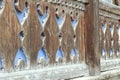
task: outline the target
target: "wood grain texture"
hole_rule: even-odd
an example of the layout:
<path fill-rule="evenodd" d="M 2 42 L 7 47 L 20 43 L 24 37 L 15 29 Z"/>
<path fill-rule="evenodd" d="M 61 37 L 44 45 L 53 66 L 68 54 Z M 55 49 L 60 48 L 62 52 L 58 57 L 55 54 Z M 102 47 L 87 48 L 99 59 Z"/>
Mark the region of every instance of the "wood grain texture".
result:
<path fill-rule="evenodd" d="M 89 69 L 89 74 L 93 76 L 93 75 L 97 75 L 100 74 L 100 57 L 99 42 L 99 35 L 98 31 L 99 25 L 99 9 L 98 11 L 99 5 L 99 1 L 95 0 L 97 1 L 90 0 L 90 2 L 87 6 L 86 17 L 86 26 L 87 24 L 86 28 L 85 32 L 86 30 L 86 38 L 85 36 L 86 40 L 86 53 Z"/>
<path fill-rule="evenodd" d="M 118 58 L 120 56 L 116 54 L 118 53 L 117 52 L 119 48 L 118 45 L 118 35 L 117 31 L 118 23 L 115 23 L 115 24 L 114 28 L 115 26 L 114 34 L 114 46 L 113 47 L 115 51 L 113 52 L 115 52 L 114 57 L 114 58 Z"/>
<path fill-rule="evenodd" d="M 55 57 L 58 47 L 59 43 L 58 38 L 58 29 L 55 17 L 55 9 L 51 6 L 53 5 L 47 4 L 49 6 L 50 10 L 50 16 L 46 24 L 45 29 L 46 38 L 45 43 L 45 47 L 47 51 L 49 59 L 50 59 L 49 62 L 51 64 L 55 63 Z"/>
<path fill-rule="evenodd" d="M 70 15 L 68 14 L 66 14 L 66 18 L 65 22 L 63 26 L 64 26 L 63 29 L 63 40 L 62 44 L 63 50 L 65 54 L 66 60 L 66 62 L 69 62 L 70 60 L 70 54 L 73 47 L 73 34 L 74 36 L 73 31 L 70 19 Z"/>
<path fill-rule="evenodd" d="M 36 66 L 37 64 L 37 60 L 36 62 L 37 58 L 37 55 L 40 48 L 41 48 L 42 42 L 40 38 L 41 30 L 41 26 L 39 22 L 36 10 L 36 3 L 32 1 L 30 3 L 30 12 L 29 17 L 28 21 L 29 19 L 28 23 L 29 25 L 30 26 L 26 27 L 25 32 L 26 30 L 26 38 L 24 42 L 26 46 L 25 45 L 27 52 L 28 53 L 29 53 L 30 66 L 31 68 Z"/>
<path fill-rule="evenodd" d="M 7 2 L 9 1 L 6 1 L 5 8 L 3 14 L 1 16 L 0 23 L 1 21 L 0 25 L 1 31 L 0 30 L 1 34 L 1 42 L 0 46 L 1 44 L 0 50 L 1 48 L 1 52 L 3 56 L 2 56 L 5 61 L 4 63 L 5 69 L 6 70 L 10 71 L 11 70 L 13 69 L 13 64 L 15 55 L 20 45 L 20 42 L 17 35 L 18 35 L 20 29 L 18 21 L 16 15 L 15 15 L 13 6 L 10 4 L 14 3 L 11 1 Z"/>

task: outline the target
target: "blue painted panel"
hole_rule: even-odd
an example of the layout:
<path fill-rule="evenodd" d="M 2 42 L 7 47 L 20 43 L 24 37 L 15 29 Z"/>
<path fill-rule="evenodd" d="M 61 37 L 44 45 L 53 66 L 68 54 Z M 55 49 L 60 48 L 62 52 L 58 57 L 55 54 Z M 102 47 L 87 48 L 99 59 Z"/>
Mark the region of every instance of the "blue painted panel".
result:
<path fill-rule="evenodd" d="M 76 27 L 77 21 L 78 20 L 71 19 L 71 23 L 73 28 Z"/>
<path fill-rule="evenodd" d="M 102 56 L 105 56 L 107 53 L 106 49 L 104 47 L 102 50 Z"/>
<path fill-rule="evenodd" d="M 60 26 L 62 23 L 63 19 L 62 15 L 61 17 L 57 18 L 59 17 L 56 17 L 56 21 L 58 26 Z"/>
<path fill-rule="evenodd" d="M 24 52 L 22 48 L 18 49 L 18 50 L 15 57 L 14 62 L 14 68 L 15 66 L 16 65 L 18 60 L 21 59 L 25 62 L 26 65 L 27 63 L 27 57 L 26 57 Z"/>
<path fill-rule="evenodd" d="M 29 9 L 27 5 L 25 5 L 25 9 L 22 11 L 17 11 L 15 7 L 16 7 L 20 4 L 17 2 L 15 2 L 14 5 L 16 15 L 21 26 L 23 25 L 25 21 L 28 16 L 28 14 L 29 10 L 27 9 Z"/>
<path fill-rule="evenodd" d="M 77 54 L 76 49 L 73 48 L 71 51 L 71 55 L 74 56 L 78 55 Z"/>
<path fill-rule="evenodd" d="M 102 28 L 103 33 L 105 34 L 107 28 L 106 25 L 102 25 L 101 30 Z"/>
<path fill-rule="evenodd" d="M 42 47 L 39 51 L 37 57 L 37 63 L 41 57 L 45 59 L 44 60 L 48 61 L 47 60 L 48 58 L 46 52 L 44 48 Z"/>
<path fill-rule="evenodd" d="M 111 47 L 110 51 L 110 55 L 111 57 L 114 53 L 113 49 Z"/>
<path fill-rule="evenodd" d="M 49 15 L 45 12 L 43 15 L 39 15 L 39 21 L 44 28 L 45 21 L 48 16 Z"/>
<path fill-rule="evenodd" d="M 120 47 L 117 51 L 117 56 L 120 56 Z"/>
<path fill-rule="evenodd" d="M 58 57 L 63 58 L 63 53 L 61 48 L 59 48 L 56 53 L 56 59 Z"/>
<path fill-rule="evenodd" d="M 0 15 L 2 13 L 5 7 L 5 2 L 2 0 L 0 2 Z"/>
<path fill-rule="evenodd" d="M 2 65 L 2 58 L 0 56 L 0 70 L 3 66 Z"/>
<path fill-rule="evenodd" d="M 0 1 L 0 8 L 1 10 L 4 6 L 3 1 L 4 0 Z"/>
<path fill-rule="evenodd" d="M 114 28 L 112 27 L 109 28 L 111 33 L 112 31 L 113 33 Z"/>

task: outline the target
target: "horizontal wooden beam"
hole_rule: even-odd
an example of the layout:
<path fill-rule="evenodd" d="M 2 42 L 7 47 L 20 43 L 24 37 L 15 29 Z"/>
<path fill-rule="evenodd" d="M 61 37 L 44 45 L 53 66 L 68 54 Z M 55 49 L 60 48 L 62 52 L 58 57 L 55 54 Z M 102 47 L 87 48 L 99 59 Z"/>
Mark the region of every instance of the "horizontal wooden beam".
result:
<path fill-rule="evenodd" d="M 86 65 L 82 64 L 75 64 L 73 65 L 57 66 L 51 67 L 47 68 L 49 67 L 45 67 L 43 70 L 43 68 L 39 69 L 21 71 L 8 73 L 0 73 L 0 80 L 6 80 L 4 79 L 8 80 L 6 79 L 13 80 L 18 80 L 18 79 L 22 80 L 26 80 L 26 79 L 30 80 L 34 80 L 41 79 L 41 80 L 48 79 L 56 80 L 61 79 L 68 79 L 73 78 L 71 79 L 85 75 L 86 76 L 88 73 L 88 69 Z M 101 67 L 102 69 L 100 70 L 104 72 L 105 71 L 115 70 L 119 68 L 120 68 L 120 59 L 114 59 L 116 60 L 111 60 L 101 61 Z M 102 74 L 99 76 L 95 76 L 98 77 L 100 78 L 98 79 L 102 79 L 108 76 L 103 75 L 105 76 L 101 77 L 102 75 Z M 81 80 L 86 80 L 85 77 L 83 77 L 81 78 L 79 79 Z M 87 79 L 91 80 L 95 80 L 92 78 L 92 79 L 87 76 Z M 120 72 L 120 71 L 119 69 L 116 73 Z M 113 76 L 117 74 L 112 74 L 112 76 Z"/>
<path fill-rule="evenodd" d="M 50 80 L 69 79 L 75 77 L 83 76 L 87 74 L 88 73 L 88 69 L 86 65 L 84 64 L 73 64 L 68 65 L 63 65 L 65 66 L 61 65 L 52 67 L 49 66 L 44 68 L 31 70 L 27 70 L 14 72 L 8 73 L 0 73 L 0 80 L 4 79 L 3 80 L 7 79 L 12 80 L 19 80 L 17 79 L 24 80 L 28 80 L 26 79 L 31 80 L 35 80 L 39 79 L 43 80 L 47 80 L 51 79 Z"/>
<path fill-rule="evenodd" d="M 104 11 L 108 11 L 107 12 L 115 14 L 120 15 L 120 7 L 116 5 L 103 1 L 99 0 L 99 9 Z"/>

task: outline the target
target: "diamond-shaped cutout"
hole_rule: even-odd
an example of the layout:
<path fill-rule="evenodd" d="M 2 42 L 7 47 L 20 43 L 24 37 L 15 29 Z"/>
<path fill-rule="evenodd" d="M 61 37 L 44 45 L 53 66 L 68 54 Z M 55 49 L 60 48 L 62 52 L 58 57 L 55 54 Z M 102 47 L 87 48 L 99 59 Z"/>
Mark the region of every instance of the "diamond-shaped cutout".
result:
<path fill-rule="evenodd" d="M 25 8 L 21 11 L 19 7 L 19 0 L 15 0 L 14 3 L 14 7 L 16 15 L 21 26 L 23 26 L 23 25 L 28 17 L 29 13 L 29 7 L 28 2 L 25 2 L 24 7 Z"/>
<path fill-rule="evenodd" d="M 40 4 L 37 4 L 37 8 L 36 6 L 38 18 L 40 23 L 43 28 L 45 27 L 45 23 L 46 24 L 49 17 L 49 9 L 47 5 L 46 8 L 46 9 L 44 13 L 43 14 L 41 8 Z"/>
<path fill-rule="evenodd" d="M 117 51 L 117 56 L 120 56 L 120 47 Z"/>
<path fill-rule="evenodd" d="M 106 49 L 104 47 L 102 50 L 102 57 L 105 57 L 107 53 Z"/>
<path fill-rule="evenodd" d="M 42 47 L 39 51 L 37 57 L 37 64 L 40 64 L 44 65 L 48 63 L 48 57 L 45 49 Z"/>
<path fill-rule="evenodd" d="M 63 57 L 63 52 L 61 47 L 57 50 L 56 55 L 56 62 L 61 62 L 62 61 L 64 56 Z"/>
<path fill-rule="evenodd" d="M 2 0 L 0 0 L 0 15 L 2 13 L 5 7 L 5 2 Z"/>
<path fill-rule="evenodd" d="M 61 30 L 65 21 L 65 14 L 64 16 L 65 11 L 63 10 L 62 9 L 62 14 L 63 15 L 59 16 L 58 8 L 56 8 L 56 13 L 55 13 L 57 25 L 58 25 L 59 30 Z"/>
<path fill-rule="evenodd" d="M 110 52 L 110 57 L 112 57 L 114 53 L 114 51 L 111 47 Z"/>
<path fill-rule="evenodd" d="M 76 19 L 72 19 L 71 17 L 71 23 L 74 30 L 75 32 L 77 25 L 78 21 Z"/>
<path fill-rule="evenodd" d="M 70 13 L 71 17 L 71 22 L 74 32 L 76 30 L 78 23 L 78 13 L 76 13 L 76 18 L 73 18 L 73 12 Z"/>
<path fill-rule="evenodd" d="M 113 39 L 114 30 L 114 26 L 110 26 L 109 30 L 110 29 L 111 36 Z"/>
<path fill-rule="evenodd" d="M 119 38 L 120 41 L 120 27 L 117 27 L 117 31 Z"/>
<path fill-rule="evenodd" d="M 107 24 L 103 24 L 101 27 L 102 31 L 105 37 L 106 30 L 107 28 Z"/>
<path fill-rule="evenodd" d="M 3 68 L 2 58 L 0 56 L 0 72 Z"/>
<path fill-rule="evenodd" d="M 71 61 L 74 62 L 75 62 L 75 60 L 77 57 L 77 52 L 75 48 L 72 48 L 70 56 Z"/>
<path fill-rule="evenodd" d="M 77 54 L 76 49 L 74 47 L 71 51 L 71 56 L 76 56 Z"/>
<path fill-rule="evenodd" d="M 17 69 L 25 68 L 25 67 L 27 64 L 27 58 L 23 49 L 24 48 L 22 48 L 18 49 L 18 50 L 15 57 L 14 62 L 14 68 Z"/>

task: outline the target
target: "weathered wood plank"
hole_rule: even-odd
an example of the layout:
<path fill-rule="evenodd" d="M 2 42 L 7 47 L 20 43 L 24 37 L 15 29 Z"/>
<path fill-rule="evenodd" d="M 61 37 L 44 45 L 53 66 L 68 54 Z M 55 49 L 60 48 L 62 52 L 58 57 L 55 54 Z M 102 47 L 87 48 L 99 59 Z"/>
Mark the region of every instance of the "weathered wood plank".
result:
<path fill-rule="evenodd" d="M 31 1 L 30 4 L 30 13 L 29 17 L 30 15 L 29 20 L 29 28 L 26 29 L 28 29 L 26 37 L 28 39 L 26 41 L 28 45 L 28 53 L 30 53 L 30 67 L 32 68 L 36 66 L 37 64 L 37 55 L 39 50 L 40 50 L 42 43 L 41 39 L 40 38 L 41 30 L 41 26 L 38 19 L 36 7 L 37 6 L 36 2 Z"/>
<path fill-rule="evenodd" d="M 48 53 L 48 56 L 50 60 L 49 61 L 50 64 L 54 64 L 55 62 L 55 58 L 58 47 L 59 46 L 58 35 L 59 31 L 58 33 L 58 27 L 56 26 L 58 26 L 56 21 L 55 14 L 55 9 L 52 5 L 48 4 L 46 4 L 46 6 L 49 5 L 48 6 L 50 10 L 50 15 L 45 27 L 46 27 L 45 30 L 46 38 L 45 43 L 45 47 Z"/>
<path fill-rule="evenodd" d="M 87 9 L 86 14 L 85 12 L 87 18 L 86 19 L 86 51 L 88 62 L 89 70 L 89 74 L 93 76 L 93 75 L 97 75 L 100 74 L 100 58 L 99 43 L 99 32 L 98 34 L 99 22 L 98 24 L 99 20 L 99 9 L 98 11 L 99 7 L 99 3 L 98 0 L 90 0 L 88 6 L 87 4 Z"/>
<path fill-rule="evenodd" d="M 0 28 L 1 32 L 0 30 L 1 34 L 1 46 L 0 50 L 1 48 L 1 52 L 3 55 L 3 59 L 5 60 L 4 64 L 6 72 L 7 71 L 11 71 L 9 70 L 13 69 L 14 58 L 18 48 L 20 45 L 18 37 L 17 37 L 19 30 L 20 29 L 18 24 L 19 24 L 16 17 L 15 12 L 14 14 L 13 10 L 14 12 L 13 7 L 11 4 L 14 2 L 12 1 L 6 1 L 4 13 L 1 15 L 1 22 L 0 20 L 1 24 L 0 22 L 1 30 Z M 14 21 L 14 25 L 13 23 Z"/>
<path fill-rule="evenodd" d="M 84 31 L 85 27 L 84 16 L 84 12 L 80 11 L 77 11 L 79 15 L 79 20 L 76 30 L 76 47 L 78 51 L 79 55 L 79 57 L 80 59 L 79 58 L 80 62 L 85 62 L 85 38 Z"/>
<path fill-rule="evenodd" d="M 74 36 L 73 31 L 70 19 L 70 15 L 67 13 L 66 12 L 66 17 L 65 22 L 63 26 L 62 32 L 63 34 L 63 38 L 62 45 L 64 53 L 66 58 L 66 62 L 69 62 L 70 60 L 70 54 L 73 47 L 73 34 Z"/>
<path fill-rule="evenodd" d="M 120 7 L 113 4 L 111 4 L 101 0 L 99 0 L 99 9 L 109 12 L 115 14 L 120 15 L 119 12 L 120 14 L 119 10 L 120 12 Z"/>

